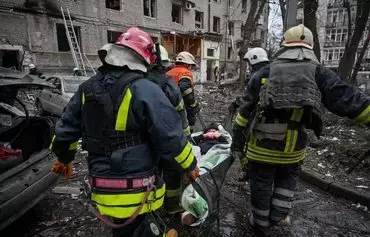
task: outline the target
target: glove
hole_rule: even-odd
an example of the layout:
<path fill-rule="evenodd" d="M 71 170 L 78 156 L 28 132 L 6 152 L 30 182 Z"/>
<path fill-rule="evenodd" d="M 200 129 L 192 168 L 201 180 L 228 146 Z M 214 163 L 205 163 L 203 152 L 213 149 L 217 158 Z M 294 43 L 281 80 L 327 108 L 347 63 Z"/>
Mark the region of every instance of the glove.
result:
<path fill-rule="evenodd" d="M 64 176 L 65 179 L 69 179 L 72 175 L 72 163 L 65 164 L 57 160 L 54 164 L 52 168 L 52 170 L 53 172 Z"/>
<path fill-rule="evenodd" d="M 242 152 L 244 149 L 245 144 L 246 140 L 244 136 L 243 131 L 244 128 L 240 127 L 241 126 L 234 125 L 233 130 L 233 134 L 231 147 L 231 151 L 233 152 L 235 151 Z"/>
<path fill-rule="evenodd" d="M 231 113 L 236 113 L 237 110 L 239 106 L 237 104 L 235 100 L 234 102 L 232 102 L 228 108 L 228 111 Z"/>
<path fill-rule="evenodd" d="M 195 181 L 200 175 L 199 174 L 199 169 L 197 165 L 194 169 L 194 170 L 187 172 L 186 173 L 186 178 L 191 181 Z"/>

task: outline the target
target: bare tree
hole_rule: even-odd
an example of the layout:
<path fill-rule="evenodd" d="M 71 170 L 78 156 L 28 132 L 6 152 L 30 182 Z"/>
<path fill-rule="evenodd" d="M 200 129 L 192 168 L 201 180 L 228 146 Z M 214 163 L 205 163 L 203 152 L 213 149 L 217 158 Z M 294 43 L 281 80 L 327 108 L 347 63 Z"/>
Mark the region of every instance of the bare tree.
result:
<path fill-rule="evenodd" d="M 283 26 L 287 25 L 285 24 L 286 18 L 286 0 L 279 0 L 279 3 L 281 14 L 283 25 Z"/>
<path fill-rule="evenodd" d="M 369 45 L 370 39 L 370 27 L 368 27 L 368 32 L 367 37 L 362 48 L 360 53 L 358 57 L 355 65 L 353 71 L 351 78 L 351 82 L 352 84 L 356 84 L 357 82 L 357 75 L 363 61 L 363 58 L 367 49 Z"/>
<path fill-rule="evenodd" d="M 313 49 L 315 53 L 318 60 L 320 61 L 321 56 L 320 49 L 320 45 L 317 30 L 317 25 L 316 14 L 318 7 L 318 0 L 304 0 L 304 25 L 311 30 L 312 33 L 314 38 L 314 47 Z"/>
<path fill-rule="evenodd" d="M 248 16 L 243 27 L 244 27 L 243 38 L 243 43 L 239 51 L 240 65 L 240 69 L 239 80 L 240 88 L 244 88 L 244 83 L 246 67 L 246 63 L 243 59 L 244 56 L 247 51 L 250 44 L 252 33 L 254 33 L 255 32 L 257 27 L 257 23 L 266 4 L 267 0 L 251 0 L 250 9 L 248 15 Z"/>
<path fill-rule="evenodd" d="M 347 42 L 343 56 L 340 61 L 338 70 L 338 74 L 345 80 L 349 80 L 355 61 L 356 53 L 361 39 L 365 30 L 367 22 L 369 17 L 370 7 L 370 0 L 357 0 L 355 26 L 352 36 L 347 41 Z M 348 18 L 350 20 L 350 14 Z M 350 31 L 350 29 L 347 30 Z"/>

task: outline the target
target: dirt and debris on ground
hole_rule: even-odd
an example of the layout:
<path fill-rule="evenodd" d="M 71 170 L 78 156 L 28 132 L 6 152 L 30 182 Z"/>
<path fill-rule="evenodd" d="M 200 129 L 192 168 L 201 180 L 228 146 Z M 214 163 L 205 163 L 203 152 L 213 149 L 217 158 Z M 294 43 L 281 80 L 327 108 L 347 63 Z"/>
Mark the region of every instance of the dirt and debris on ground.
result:
<path fill-rule="evenodd" d="M 87 173 L 86 152 L 79 152 L 73 165 L 74 169 L 72 178 L 67 181 L 61 178 L 56 186 L 50 189 L 45 199 L 38 204 L 24 216 L 2 232 L 0 236 L 25 237 L 65 237 L 69 236 L 96 237 L 111 236 L 110 231 L 88 211 L 86 198 L 79 188 L 84 187 L 84 178 Z M 300 183 L 294 201 L 294 206 L 292 210 L 292 225 L 287 228 L 272 228 L 266 236 L 328 236 L 349 237 L 370 236 L 370 214 L 367 208 L 359 204 L 336 198 L 306 183 Z M 323 138 L 318 141 L 311 138 L 311 146 L 309 154 L 305 162 L 305 166 L 320 172 L 328 173 L 352 186 L 368 186 L 369 170 L 368 160 L 359 166 L 351 175 L 345 175 L 345 169 L 355 162 L 357 156 L 366 148 L 366 136 L 360 136 L 364 129 L 344 119 L 328 116 L 330 120 L 326 121 Z M 212 236 L 233 236 L 237 237 L 250 236 L 255 236 L 247 223 L 247 214 L 250 209 L 249 202 L 249 190 L 248 183 L 239 181 L 241 170 L 237 160 L 231 168 L 225 181 L 220 202 L 220 225 L 221 233 L 217 234 L 216 226 L 212 226 Z M 214 85 L 203 85 L 196 88 L 201 101 L 202 109 L 202 115 L 208 124 L 212 122 L 222 122 L 227 112 L 227 108 L 232 100 L 242 92 L 228 90 L 227 88 L 219 89 Z M 180 215 L 164 219 L 180 231 L 180 236 L 208 236 L 208 228 L 204 228 L 203 234 L 199 228 L 188 228 L 180 225 Z"/>

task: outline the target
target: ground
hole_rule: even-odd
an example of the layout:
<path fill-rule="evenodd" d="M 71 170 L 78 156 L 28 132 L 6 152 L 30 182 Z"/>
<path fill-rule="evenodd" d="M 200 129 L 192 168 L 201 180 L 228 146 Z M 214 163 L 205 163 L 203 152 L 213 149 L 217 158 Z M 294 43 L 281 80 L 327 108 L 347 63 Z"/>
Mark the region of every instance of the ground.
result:
<path fill-rule="evenodd" d="M 45 199 L 38 204 L 24 216 L 2 232 L 0 236 L 27 237 L 34 236 L 39 237 L 82 236 L 91 237 L 110 236 L 109 230 L 88 212 L 85 196 L 79 192 L 79 188 L 83 186 L 83 179 L 87 171 L 84 152 L 79 152 L 74 164 L 75 171 L 71 180 L 60 179 L 58 186 L 68 186 L 70 194 L 57 194 L 50 190 Z M 291 214 L 293 222 L 289 228 L 272 228 L 266 236 L 336 236 L 343 237 L 370 236 L 370 214 L 366 207 L 341 199 L 336 198 L 308 184 L 301 182 L 295 195 L 294 206 Z M 365 189 L 369 175 L 369 165 L 368 160 L 358 166 L 350 176 L 345 173 L 346 168 L 354 163 L 358 155 L 367 149 L 366 138 L 366 130 L 346 120 L 339 119 L 329 114 L 325 124 L 324 137 L 318 141 L 311 137 L 310 152 L 305 162 L 306 168 L 314 169 L 324 174 L 329 174 L 344 184 L 354 188 L 361 185 L 361 190 Z M 236 161 L 230 169 L 222 191 L 220 206 L 221 232 L 218 236 L 254 236 L 252 229 L 247 225 L 247 214 L 250 209 L 248 183 L 239 181 L 240 171 L 240 164 Z M 219 90 L 215 85 L 198 86 L 198 94 L 202 102 L 202 114 L 207 123 L 214 122 L 221 122 L 225 117 L 229 103 L 240 93 L 226 89 Z M 174 216 L 172 220 L 165 219 L 178 229 L 181 236 L 207 236 L 206 231 L 202 232 L 196 228 L 184 228 L 179 225 L 179 216 Z M 218 237 L 215 226 L 211 234 Z"/>

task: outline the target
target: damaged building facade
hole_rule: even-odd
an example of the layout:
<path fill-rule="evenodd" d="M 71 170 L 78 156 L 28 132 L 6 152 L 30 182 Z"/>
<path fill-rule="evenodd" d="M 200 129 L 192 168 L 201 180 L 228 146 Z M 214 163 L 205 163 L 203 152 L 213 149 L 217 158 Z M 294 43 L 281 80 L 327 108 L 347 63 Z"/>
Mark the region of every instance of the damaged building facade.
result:
<path fill-rule="evenodd" d="M 148 32 L 154 40 L 161 42 L 166 48 L 173 59 L 178 52 L 185 50 L 193 54 L 199 63 L 199 67 L 195 73 L 195 81 L 202 82 L 214 79 L 214 69 L 224 63 L 233 60 L 223 58 L 224 52 L 230 49 L 230 45 L 236 45 L 238 41 L 228 36 L 225 42 L 224 32 L 225 25 L 229 26 L 231 21 L 226 12 L 235 12 L 235 17 L 241 14 L 247 15 L 238 9 L 238 4 L 232 0 L 195 0 L 189 1 L 179 0 L 64 0 L 0 0 L 0 66 L 13 67 L 19 70 L 28 70 L 28 64 L 33 63 L 46 74 L 61 73 L 69 74 L 75 66 L 73 60 L 67 38 L 64 23 L 61 12 L 61 6 L 64 11 L 69 10 L 72 18 L 75 32 L 82 52 L 95 69 L 101 65 L 96 51 L 104 44 L 114 42 L 121 32 L 132 26 L 137 26 Z M 247 11 L 249 1 L 245 1 Z M 241 34 L 236 29 L 234 34 Z M 234 47 L 234 51 L 238 50 Z"/>

